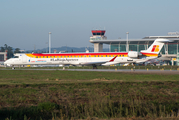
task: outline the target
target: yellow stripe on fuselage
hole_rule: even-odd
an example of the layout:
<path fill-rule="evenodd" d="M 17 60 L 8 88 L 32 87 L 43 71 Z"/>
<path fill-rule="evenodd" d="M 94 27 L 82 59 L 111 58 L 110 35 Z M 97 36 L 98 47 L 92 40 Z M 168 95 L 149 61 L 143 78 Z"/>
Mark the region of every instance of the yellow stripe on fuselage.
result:
<path fill-rule="evenodd" d="M 112 55 L 63 55 L 55 56 L 57 55 L 53 56 L 47 56 L 49 55 L 45 56 L 40 56 L 39 54 L 39 56 L 31 54 L 25 54 L 29 57 L 34 58 L 77 58 L 90 57 L 116 57 L 114 56 L 121 57 L 128 57 L 128 55 L 121 55 L 123 54 L 115 55 L 116 54 Z"/>
<path fill-rule="evenodd" d="M 148 57 L 157 57 L 159 55 L 157 54 L 144 53 L 141 53 L 144 55 Z"/>
<path fill-rule="evenodd" d="M 26 54 L 27 56 L 32 58 L 36 56 L 32 54 Z"/>

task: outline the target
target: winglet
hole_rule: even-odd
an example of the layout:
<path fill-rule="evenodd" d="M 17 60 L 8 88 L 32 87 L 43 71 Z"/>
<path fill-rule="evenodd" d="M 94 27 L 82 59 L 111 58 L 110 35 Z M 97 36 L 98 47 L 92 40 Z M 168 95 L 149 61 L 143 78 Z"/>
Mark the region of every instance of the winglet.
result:
<path fill-rule="evenodd" d="M 116 56 L 109 61 L 109 62 L 113 62 L 115 60 L 117 56 Z"/>

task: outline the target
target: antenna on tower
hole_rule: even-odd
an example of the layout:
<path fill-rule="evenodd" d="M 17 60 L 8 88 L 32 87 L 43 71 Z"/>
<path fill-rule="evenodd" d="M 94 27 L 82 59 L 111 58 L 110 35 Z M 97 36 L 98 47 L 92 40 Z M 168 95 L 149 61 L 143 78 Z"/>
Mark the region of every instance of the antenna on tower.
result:
<path fill-rule="evenodd" d="M 101 30 L 101 26 L 99 26 L 99 30 Z"/>

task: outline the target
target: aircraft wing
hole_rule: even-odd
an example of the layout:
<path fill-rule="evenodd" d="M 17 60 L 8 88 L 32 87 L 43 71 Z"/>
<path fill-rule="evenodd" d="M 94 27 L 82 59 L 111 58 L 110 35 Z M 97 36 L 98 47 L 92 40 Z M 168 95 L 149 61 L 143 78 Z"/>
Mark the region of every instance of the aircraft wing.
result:
<path fill-rule="evenodd" d="M 92 62 L 85 62 L 79 63 L 82 65 L 99 65 L 104 64 L 108 62 L 114 62 L 114 60 L 115 60 L 117 56 L 115 56 L 115 57 L 108 61 L 104 61 Z"/>
<path fill-rule="evenodd" d="M 141 63 L 146 62 L 150 59 L 147 59 L 143 60 L 137 61 L 134 63 Z"/>
<path fill-rule="evenodd" d="M 84 65 L 98 65 L 103 64 L 109 61 L 100 61 L 98 62 L 83 62 L 79 64 Z"/>

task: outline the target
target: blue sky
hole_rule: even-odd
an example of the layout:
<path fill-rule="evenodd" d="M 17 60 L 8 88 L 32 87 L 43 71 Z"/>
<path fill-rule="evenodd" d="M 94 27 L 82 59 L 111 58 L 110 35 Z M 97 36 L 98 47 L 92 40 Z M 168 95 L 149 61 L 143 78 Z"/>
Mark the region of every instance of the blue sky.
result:
<path fill-rule="evenodd" d="M 172 32 L 179 31 L 179 17 L 178 13 L 179 9 L 179 0 L 0 0 L 0 46 L 4 46 L 4 44 L 17 48 L 28 50 L 34 49 L 34 44 L 38 50 L 39 49 L 47 47 L 48 37 L 48 33 L 52 31 L 52 47 L 70 46 L 71 47 L 80 47 L 93 46 L 89 41 L 89 37 L 92 36 L 91 31 L 93 29 L 106 29 L 106 35 L 108 39 L 126 38 L 126 32 L 129 32 L 129 39 L 138 38 L 142 38 L 146 36 L 161 35 L 167 35 L 168 32 Z"/>

